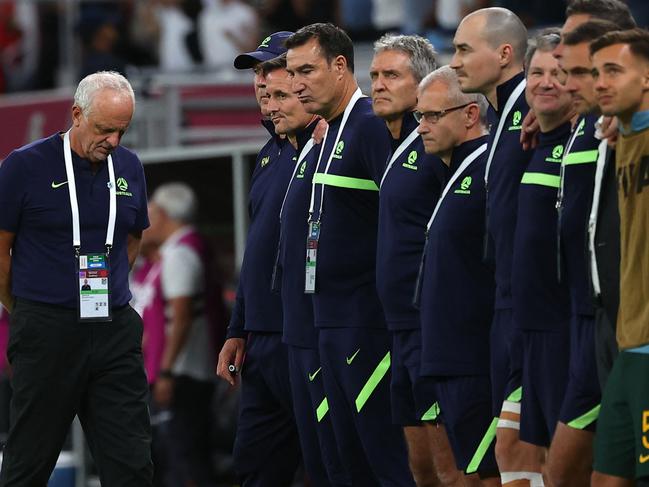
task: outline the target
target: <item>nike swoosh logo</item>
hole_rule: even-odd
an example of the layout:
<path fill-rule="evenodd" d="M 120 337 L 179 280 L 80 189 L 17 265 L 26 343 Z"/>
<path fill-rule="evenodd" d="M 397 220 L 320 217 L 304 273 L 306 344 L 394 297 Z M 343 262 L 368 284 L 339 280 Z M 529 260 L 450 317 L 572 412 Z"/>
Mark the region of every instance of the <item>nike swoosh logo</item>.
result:
<path fill-rule="evenodd" d="M 63 181 L 65 182 L 57 183 L 53 182 L 51 183 L 51 187 L 54 189 L 56 189 L 66 184 L 68 184 L 68 181 Z"/>
<path fill-rule="evenodd" d="M 639 463 L 643 464 L 649 461 L 649 454 L 643 455 L 641 454 L 639 457 Z"/>
<path fill-rule="evenodd" d="M 317 375 L 318 375 L 321 370 L 321 367 L 320 367 L 312 374 L 308 374 L 309 380 L 309 381 L 313 381 Z"/>
<path fill-rule="evenodd" d="M 357 355 L 360 351 L 360 347 L 351 357 L 347 357 L 346 360 L 347 364 L 350 365 L 352 365 L 351 364 Z"/>

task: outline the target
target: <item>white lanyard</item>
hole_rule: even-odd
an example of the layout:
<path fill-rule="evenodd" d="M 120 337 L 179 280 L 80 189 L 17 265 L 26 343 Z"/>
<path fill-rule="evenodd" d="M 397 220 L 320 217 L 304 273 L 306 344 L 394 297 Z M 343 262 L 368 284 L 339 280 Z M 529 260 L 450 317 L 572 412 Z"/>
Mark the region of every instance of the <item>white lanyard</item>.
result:
<path fill-rule="evenodd" d="M 381 187 L 388 173 L 392 167 L 397 158 L 410 146 L 419 135 L 417 131 L 418 127 L 416 127 L 400 145 L 392 155 L 389 161 L 382 178 L 380 184 Z"/>
<path fill-rule="evenodd" d="M 567 156 L 570 152 L 575 141 L 579 133 L 580 128 L 585 126 L 585 120 L 587 119 L 582 119 L 576 126 L 574 131 L 569 139 L 568 143 L 564 152 L 560 169 L 560 183 L 557 196 L 557 208 L 560 208 L 562 205 L 564 190 L 565 168 L 565 163 Z"/>
<path fill-rule="evenodd" d="M 607 140 L 602 140 L 598 147 L 598 160 L 597 158 L 593 198 L 588 227 L 588 236 L 590 256 L 591 277 L 595 295 L 599 296 L 601 292 L 601 287 L 599 278 L 595 247 L 595 241 L 602 182 L 607 156 Z"/>
<path fill-rule="evenodd" d="M 80 221 L 75 179 L 72 161 L 72 155 L 69 136 L 69 130 L 64 134 L 64 154 L 72 216 L 73 234 L 73 245 L 78 255 L 81 245 L 81 238 Z M 107 161 L 109 176 L 109 195 L 110 195 L 108 224 L 105 243 L 108 254 L 113 244 L 114 233 L 116 221 L 116 186 L 114 168 L 111 155 L 109 155 Z"/>
<path fill-rule="evenodd" d="M 509 97 L 505 105 L 498 124 L 497 130 L 492 142 L 489 155 L 487 160 L 484 179 L 486 188 L 488 185 L 488 181 L 490 168 L 498 142 L 502 132 L 506 119 L 514 105 L 514 104 L 525 89 L 527 80 L 523 79 L 519 83 Z"/>
<path fill-rule="evenodd" d="M 344 111 L 340 126 L 330 153 L 328 159 L 325 169 L 324 174 L 328 174 L 329 169 L 336 149 L 344 128 L 351 112 L 358 100 L 364 96 L 360 88 L 357 88 Z M 317 183 L 312 183 L 312 188 L 309 212 L 309 221 L 315 210 L 315 187 Z M 315 171 L 317 174 L 321 161 L 328 134 L 328 129 L 326 130 L 322 145 Z M 324 197 L 325 184 L 322 184 L 320 202 L 319 213 L 322 214 L 322 208 Z"/>
<path fill-rule="evenodd" d="M 297 160 L 290 180 L 285 193 L 280 210 L 279 217 L 281 222 L 281 219 L 285 202 L 298 169 L 300 165 L 315 144 L 314 138 L 311 138 L 306 144 L 303 148 Z"/>
<path fill-rule="evenodd" d="M 488 144 L 484 143 L 467 156 L 459 167 L 452 176 L 445 187 L 438 201 L 430 219 L 427 225 L 427 231 L 429 231 L 434 220 L 445 197 L 453 185 L 466 169 L 482 154 L 486 151 Z"/>

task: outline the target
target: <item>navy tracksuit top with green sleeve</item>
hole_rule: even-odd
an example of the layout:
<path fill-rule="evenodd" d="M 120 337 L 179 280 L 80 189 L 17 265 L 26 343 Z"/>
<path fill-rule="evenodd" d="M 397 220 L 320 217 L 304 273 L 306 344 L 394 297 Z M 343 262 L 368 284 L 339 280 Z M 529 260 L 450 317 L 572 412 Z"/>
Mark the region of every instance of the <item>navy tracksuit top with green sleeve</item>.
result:
<path fill-rule="evenodd" d="M 391 151 L 390 138 L 386 132 L 385 122 L 373 114 L 370 98 L 361 98 L 357 102 L 350 115 L 336 148 L 328 174 L 352 179 L 364 187 L 373 187 L 373 189 L 356 189 L 331 185 L 316 184 L 314 220 L 320 219 L 321 223 L 317 262 L 316 292 L 313 296 L 315 323 L 317 327 L 358 327 L 385 328 L 385 320 L 377 293 L 375 275 L 379 201 L 378 188 Z M 322 159 L 316 173 L 324 173 L 342 119 L 342 115 L 330 121 Z M 320 209 L 320 197 L 324 186 L 324 205 Z"/>
<path fill-rule="evenodd" d="M 570 289 L 572 314 L 594 315 L 593 296 L 591 291 L 587 234 L 587 229 L 593 194 L 596 165 L 600 140 L 595 137 L 595 123 L 598 119 L 598 115 L 587 115 L 580 118 L 571 137 L 574 141 L 563 159 L 563 190 L 560 200 L 559 223 L 562 269 L 566 269 L 561 278 L 566 280 Z"/>
<path fill-rule="evenodd" d="M 308 212 L 313 176 L 321 145 L 315 145 L 300 163 L 294 173 L 287 192 L 281 217 L 279 265 L 281 269 L 281 295 L 283 310 L 283 341 L 290 345 L 306 348 L 318 349 L 318 335 L 314 326 L 313 305 L 311 296 L 304 293 L 305 285 L 305 272 L 306 238 L 308 231 Z M 310 138 L 316 123 L 313 123 L 298 135 L 297 158 Z"/>
<path fill-rule="evenodd" d="M 532 151 L 523 151 L 519 138 L 523 120 L 529 109 L 523 92 L 519 97 L 507 117 L 493 157 L 488 177 L 488 218 L 489 254 L 495 257 L 496 298 L 495 303 L 496 309 L 506 309 L 512 307 L 511 292 L 511 281 L 514 234 L 517 218 L 518 190 L 522 176 L 532 155 Z M 525 77 L 522 72 L 497 87 L 498 117 L 499 118 L 510 95 Z M 491 126 L 490 137 L 490 151 L 498 122 Z"/>
<path fill-rule="evenodd" d="M 265 121 L 264 125 L 272 135 L 270 139 L 258 154 L 250 186 L 249 199 L 249 214 L 250 222 L 235 304 L 226 337 L 245 337 L 248 331 L 281 333 L 283 324 L 281 299 L 279 294 L 271 292 L 271 283 L 279 236 L 279 214 L 282 201 L 294 166 L 293 161 L 296 151 L 288 141 L 274 134 L 273 123 Z"/>
<path fill-rule="evenodd" d="M 557 217 L 556 202 L 562 156 L 571 130 L 570 123 L 565 123 L 550 131 L 539 135 L 539 142 L 528 167 L 521 180 L 518 205 L 518 217 L 515 235 L 512 280 L 514 322 L 519 329 L 549 331 L 567 328 L 570 317 L 570 303 L 569 290 L 565 280 L 559 282 L 557 274 Z"/>
<path fill-rule="evenodd" d="M 419 311 L 412 305 L 415 283 L 417 278 L 421 256 L 424 247 L 426 226 L 436 204 L 442 189 L 446 182 L 448 169 L 439 157 L 425 154 L 422 138 L 418 136 L 395 160 L 384 176 L 380 191 L 379 221 L 376 276 L 378 293 L 382 303 L 388 327 L 392 330 L 415 329 L 420 328 Z M 400 144 L 418 125 L 411 113 L 407 113 L 404 119 L 400 139 L 393 144 L 395 151 Z"/>
<path fill-rule="evenodd" d="M 429 230 L 426 248 L 420 305 L 422 337 L 421 374 L 430 376 L 489 375 L 489 335 L 493 312 L 495 287 L 493 271 L 483 260 L 483 246 L 486 192 L 483 181 L 488 151 L 485 151 L 460 174 L 447 193 Z M 487 142 L 489 136 L 483 136 L 460 145 L 453 150 L 449 171 L 453 174 L 471 153 Z"/>

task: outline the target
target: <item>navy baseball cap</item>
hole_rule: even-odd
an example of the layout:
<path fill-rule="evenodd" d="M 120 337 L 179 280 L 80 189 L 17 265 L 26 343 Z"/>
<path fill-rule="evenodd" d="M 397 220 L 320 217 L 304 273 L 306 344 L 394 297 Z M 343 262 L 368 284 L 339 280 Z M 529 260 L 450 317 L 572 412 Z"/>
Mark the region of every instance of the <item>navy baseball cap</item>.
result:
<path fill-rule="evenodd" d="M 244 53 L 237 56 L 234 60 L 234 67 L 237 69 L 250 69 L 258 63 L 273 59 L 285 53 L 287 50 L 284 44 L 285 40 L 293 34 L 293 32 L 285 31 L 280 31 L 270 35 L 264 39 L 255 51 Z"/>

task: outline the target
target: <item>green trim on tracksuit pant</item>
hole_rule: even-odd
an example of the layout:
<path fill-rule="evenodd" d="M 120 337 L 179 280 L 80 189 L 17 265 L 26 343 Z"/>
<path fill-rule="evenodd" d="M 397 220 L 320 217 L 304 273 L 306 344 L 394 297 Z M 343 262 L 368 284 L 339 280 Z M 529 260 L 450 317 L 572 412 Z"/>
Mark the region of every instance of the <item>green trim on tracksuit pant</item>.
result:
<path fill-rule="evenodd" d="M 350 474 L 353 486 L 384 487 L 415 487 L 409 467 L 405 439 L 401 427 L 392 423 L 390 396 L 390 358 L 391 334 L 385 328 L 319 328 L 319 348 L 324 386 L 328 401 L 330 414 L 342 460 Z"/>

